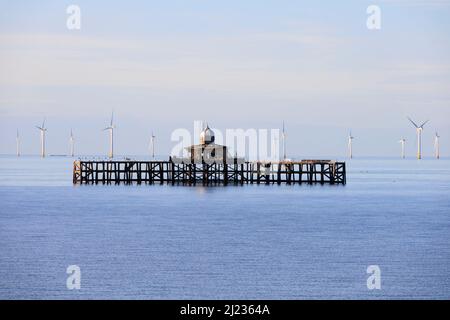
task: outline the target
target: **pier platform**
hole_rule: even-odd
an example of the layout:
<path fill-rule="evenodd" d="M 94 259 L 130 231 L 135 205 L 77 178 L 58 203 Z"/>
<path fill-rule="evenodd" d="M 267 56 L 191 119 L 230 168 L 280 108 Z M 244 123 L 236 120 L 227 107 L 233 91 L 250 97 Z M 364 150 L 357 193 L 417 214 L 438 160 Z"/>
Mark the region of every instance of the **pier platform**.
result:
<path fill-rule="evenodd" d="M 345 162 L 341 162 L 329 160 L 312 160 L 265 162 L 250 162 L 237 159 L 210 162 L 202 161 L 196 161 L 189 159 L 170 159 L 166 161 L 138 161 L 130 160 L 92 161 L 76 160 L 73 165 L 73 184 L 177 184 L 186 185 L 245 184 L 335 184 L 346 185 L 346 169 Z"/>

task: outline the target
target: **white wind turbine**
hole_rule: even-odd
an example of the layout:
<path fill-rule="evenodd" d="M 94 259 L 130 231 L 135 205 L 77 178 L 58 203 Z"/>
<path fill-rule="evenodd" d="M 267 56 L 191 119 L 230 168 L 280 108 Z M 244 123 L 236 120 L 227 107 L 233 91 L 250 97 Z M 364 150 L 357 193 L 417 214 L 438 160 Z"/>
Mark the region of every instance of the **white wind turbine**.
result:
<path fill-rule="evenodd" d="M 71 129 L 69 142 L 70 146 L 70 156 L 73 157 L 74 157 L 74 138 L 72 129 Z"/>
<path fill-rule="evenodd" d="M 16 153 L 17 157 L 20 157 L 20 140 L 19 131 L 17 128 L 16 139 Z"/>
<path fill-rule="evenodd" d="M 436 131 L 435 135 L 434 144 L 435 151 L 435 155 L 436 159 L 439 159 L 440 158 L 440 154 L 439 139 L 440 137 Z"/>
<path fill-rule="evenodd" d="M 154 134 L 152 130 L 151 139 L 150 145 L 152 158 L 153 160 L 155 157 L 155 140 L 156 136 Z"/>
<path fill-rule="evenodd" d="M 286 160 L 287 156 L 286 155 L 286 139 L 285 124 L 283 120 L 282 127 L 282 131 L 283 147 L 283 160 Z"/>
<path fill-rule="evenodd" d="M 43 122 L 41 127 L 37 126 L 35 127 L 38 128 L 40 130 L 40 134 L 41 148 L 41 157 L 45 158 L 45 135 L 47 130 L 45 127 L 45 123 L 46 119 L 44 118 Z"/>
<path fill-rule="evenodd" d="M 352 142 L 354 138 L 352 135 L 351 130 L 348 137 L 348 146 L 349 158 L 352 159 L 353 157 L 352 146 Z"/>
<path fill-rule="evenodd" d="M 429 120 L 428 120 L 424 122 L 419 126 L 410 118 L 408 116 L 409 121 L 415 126 L 417 135 L 417 159 L 421 159 L 422 157 L 421 151 L 422 147 L 422 136 L 423 128 L 426 123 L 428 123 Z"/>
<path fill-rule="evenodd" d="M 399 141 L 400 144 L 401 142 L 401 158 L 403 158 L 404 160 L 405 156 L 405 146 L 406 140 L 405 138 L 401 138 Z"/>
<path fill-rule="evenodd" d="M 114 135 L 114 129 L 115 127 L 113 123 L 113 117 L 114 113 L 112 112 L 111 118 L 110 125 L 103 130 L 104 131 L 109 130 L 110 142 L 110 146 L 108 156 L 111 160 L 113 158 L 114 154 L 114 143 L 113 145 L 114 139 L 113 141 Z"/>

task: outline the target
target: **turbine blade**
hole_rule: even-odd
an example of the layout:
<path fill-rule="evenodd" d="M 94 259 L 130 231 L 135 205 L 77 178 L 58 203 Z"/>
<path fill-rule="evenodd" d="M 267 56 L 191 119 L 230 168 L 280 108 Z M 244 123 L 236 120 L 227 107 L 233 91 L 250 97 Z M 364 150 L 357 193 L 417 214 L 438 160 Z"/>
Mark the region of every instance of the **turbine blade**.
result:
<path fill-rule="evenodd" d="M 111 118 L 110 127 L 113 127 L 113 123 L 114 111 L 112 111 Z"/>
<path fill-rule="evenodd" d="M 424 128 L 422 127 L 430 121 L 428 120 L 423 123 L 422 124 L 420 127 L 420 128 Z"/>
<path fill-rule="evenodd" d="M 410 122 L 417 128 L 419 128 L 417 124 L 409 117 L 407 117 Z"/>

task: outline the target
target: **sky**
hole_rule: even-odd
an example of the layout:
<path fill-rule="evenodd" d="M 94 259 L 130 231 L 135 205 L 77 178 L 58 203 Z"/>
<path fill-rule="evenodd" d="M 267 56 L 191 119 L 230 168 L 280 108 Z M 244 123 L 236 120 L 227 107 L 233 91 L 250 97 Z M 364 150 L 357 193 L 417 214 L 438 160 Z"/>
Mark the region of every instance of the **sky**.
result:
<path fill-rule="evenodd" d="M 0 154 L 15 154 L 16 130 L 20 131 L 22 154 L 39 154 L 39 131 L 34 127 L 47 118 L 47 149 L 50 154 L 69 153 L 69 133 L 73 129 L 78 154 L 107 154 L 109 135 L 101 130 L 108 125 L 112 109 L 115 114 L 115 151 L 124 155 L 147 154 L 152 130 L 156 136 L 158 154 L 166 155 L 176 143 L 169 138 L 177 127 L 192 130 L 194 120 L 205 120 L 216 129 L 280 128 L 283 120 L 286 124 L 288 154 L 297 157 L 346 156 L 348 131 L 355 137 L 353 149 L 355 156 L 400 156 L 399 138 L 405 137 L 407 154 L 413 157 L 415 150 L 415 130 L 405 117 L 410 116 L 417 122 L 430 121 L 425 127 L 423 138 L 424 156 L 432 156 L 434 132 L 438 131 L 441 138 L 441 155 L 450 157 L 450 0 L 318 1 L 217 1 L 195 0 L 173 1 L 40 1 L 0 1 Z M 79 5 L 81 12 L 81 30 L 69 30 L 66 25 L 68 5 Z M 368 6 L 374 4 L 381 8 L 381 30 L 369 30 L 366 25 Z"/>

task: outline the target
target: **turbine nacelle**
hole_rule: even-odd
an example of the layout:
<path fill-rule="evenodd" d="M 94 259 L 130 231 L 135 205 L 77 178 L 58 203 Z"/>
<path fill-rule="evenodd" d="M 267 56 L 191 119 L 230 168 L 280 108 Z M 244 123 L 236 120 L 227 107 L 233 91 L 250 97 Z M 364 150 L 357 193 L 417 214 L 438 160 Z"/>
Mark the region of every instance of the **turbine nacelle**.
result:
<path fill-rule="evenodd" d="M 47 131 L 47 128 L 45 128 L 45 124 L 46 120 L 45 117 L 41 126 L 36 126 L 36 128 L 42 131 Z"/>

